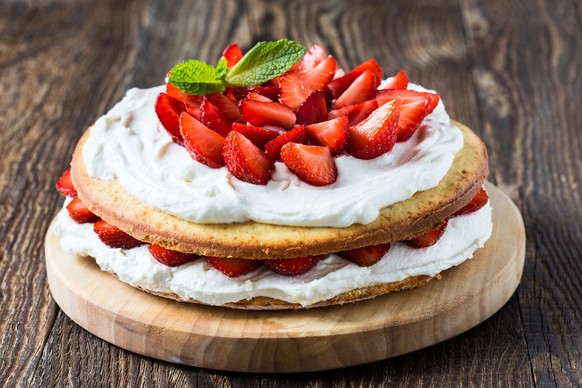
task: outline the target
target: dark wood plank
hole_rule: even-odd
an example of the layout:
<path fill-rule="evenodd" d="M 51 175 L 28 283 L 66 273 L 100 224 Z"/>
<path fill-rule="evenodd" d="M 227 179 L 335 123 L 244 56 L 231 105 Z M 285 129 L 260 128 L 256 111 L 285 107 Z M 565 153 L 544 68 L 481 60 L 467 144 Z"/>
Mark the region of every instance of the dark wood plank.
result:
<path fill-rule="evenodd" d="M 522 209 L 528 238 L 526 262 L 523 281 L 519 291 L 519 312 L 523 321 L 525 339 L 535 381 L 541 385 L 578 386 L 582 384 L 582 328 L 581 323 L 582 267 L 579 260 L 582 255 L 582 214 L 580 210 L 582 203 L 579 184 L 582 180 L 581 158 L 582 140 L 580 129 L 582 118 L 579 107 L 582 85 L 580 70 L 582 66 L 582 4 L 574 1 L 550 2 L 482 2 L 472 0 L 464 2 L 466 21 L 475 50 L 473 74 L 477 85 L 479 106 L 485 133 L 490 140 L 489 150 L 500 168 L 495 171 L 498 185 L 512 196 Z"/>

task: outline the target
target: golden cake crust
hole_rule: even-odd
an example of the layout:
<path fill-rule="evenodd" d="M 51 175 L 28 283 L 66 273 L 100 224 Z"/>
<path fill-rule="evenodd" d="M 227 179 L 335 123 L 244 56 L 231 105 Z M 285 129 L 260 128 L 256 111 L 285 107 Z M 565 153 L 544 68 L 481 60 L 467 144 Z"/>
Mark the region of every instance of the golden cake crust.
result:
<path fill-rule="evenodd" d="M 72 179 L 80 197 L 89 209 L 106 221 L 116 226 L 140 240 L 161 245 L 169 249 L 200 254 L 205 256 L 236 257 L 249 259 L 286 258 L 324 254 L 376 244 L 404 240 L 418 236 L 435 227 L 470 201 L 481 187 L 488 173 L 487 153 L 484 144 L 470 129 L 460 123 L 452 122 L 463 131 L 464 145 L 455 158 L 453 165 L 437 187 L 416 194 L 411 198 L 382 209 L 379 218 L 366 225 L 356 224 L 345 228 L 284 226 L 259 223 L 250 221 L 242 223 L 224 224 L 199 224 L 174 216 L 145 204 L 130 196 L 121 186 L 117 180 L 101 180 L 89 176 L 83 162 L 83 146 L 89 135 L 90 129 L 83 135 L 76 148 L 72 162 Z"/>

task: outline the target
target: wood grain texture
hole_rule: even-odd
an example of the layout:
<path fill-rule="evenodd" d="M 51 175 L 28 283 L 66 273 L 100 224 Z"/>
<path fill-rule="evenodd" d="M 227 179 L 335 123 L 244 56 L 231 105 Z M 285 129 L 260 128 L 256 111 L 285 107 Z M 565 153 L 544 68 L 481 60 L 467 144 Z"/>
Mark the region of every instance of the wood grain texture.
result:
<path fill-rule="evenodd" d="M 552 1 L 501 0 L 481 2 L 475 0 L 321 1 L 178 1 L 0 0 L 0 275 L 0 380 L 7 386 L 277 386 L 420 386 L 469 385 L 582 386 L 582 350 L 580 322 L 582 314 L 582 258 L 581 171 L 581 66 L 582 4 L 574 0 Z M 434 347 L 390 360 L 324 373 L 298 375 L 262 376 L 215 372 L 158 362 L 123 351 L 92 336 L 63 316 L 49 297 L 42 257 L 42 237 L 61 200 L 52 188 L 56 178 L 68 163 L 73 147 L 84 128 L 115 103 L 129 87 L 157 85 L 171 64 L 188 56 L 215 61 L 223 46 L 235 40 L 247 48 L 258 39 L 293 37 L 305 44 L 318 43 L 329 49 L 345 67 L 351 67 L 373 55 L 389 73 L 405 68 L 413 79 L 440 91 L 451 115 L 480 133 L 490 150 L 491 179 L 517 203 L 524 216 L 528 241 L 524 278 L 516 296 L 492 318 L 467 333 Z"/>

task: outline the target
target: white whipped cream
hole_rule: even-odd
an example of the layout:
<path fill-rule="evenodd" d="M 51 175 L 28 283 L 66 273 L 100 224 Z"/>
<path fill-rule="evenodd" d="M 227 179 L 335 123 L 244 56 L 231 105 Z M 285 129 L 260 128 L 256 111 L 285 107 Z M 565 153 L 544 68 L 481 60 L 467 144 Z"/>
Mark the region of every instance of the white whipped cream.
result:
<path fill-rule="evenodd" d="M 463 146 L 462 132 L 450 124 L 450 119 L 441 101 L 408 141 L 396 144 L 392 151 L 371 160 L 363 160 L 347 155 L 336 157 L 338 179 L 333 185 L 317 187 L 304 183 L 281 162 L 276 163 L 272 180 L 265 186 L 249 184 L 234 178 L 226 168 L 213 169 L 193 160 L 184 148 L 175 144 L 160 123 L 154 110 L 154 101 L 164 86 L 154 88 L 129 90 L 123 100 L 95 123 L 83 150 L 84 163 L 90 176 L 102 179 L 117 178 L 124 189 L 138 200 L 176 216 L 200 223 L 228 223 L 252 220 L 264 223 L 287 225 L 344 227 L 357 223 L 368 224 L 377 218 L 381 208 L 409 198 L 417 192 L 435 187 L 444 176 L 452 164 L 455 155 Z M 427 91 L 420 86 L 411 85 L 412 89 Z"/>
<path fill-rule="evenodd" d="M 360 267 L 334 254 L 326 255 L 308 272 L 300 276 L 290 277 L 280 275 L 262 267 L 244 276 L 233 278 L 226 277 L 203 259 L 172 268 L 159 263 L 151 256 L 146 246 L 126 250 L 111 248 L 102 243 L 94 232 L 92 224 L 75 224 L 64 209 L 58 215 L 55 227 L 55 233 L 61 237 L 61 247 L 67 251 L 78 255 L 94 257 L 98 265 L 104 270 L 115 273 L 123 282 L 148 290 L 167 293 L 173 292 L 185 300 L 192 298 L 211 305 L 220 305 L 260 296 L 276 298 L 288 302 L 308 306 L 354 289 L 402 280 L 410 276 L 425 275 L 433 276 L 472 257 L 475 251 L 483 246 L 492 233 L 492 209 L 489 204 L 474 213 L 451 218 L 444 234 L 434 246 L 420 249 L 412 248 L 403 243 L 393 243 L 385 256 L 372 267 Z"/>

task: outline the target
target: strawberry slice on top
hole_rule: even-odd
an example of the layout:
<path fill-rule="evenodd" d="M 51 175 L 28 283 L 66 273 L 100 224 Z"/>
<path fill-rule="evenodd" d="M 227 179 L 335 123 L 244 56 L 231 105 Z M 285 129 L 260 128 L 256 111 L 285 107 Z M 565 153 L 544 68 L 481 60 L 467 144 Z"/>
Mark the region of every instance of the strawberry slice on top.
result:
<path fill-rule="evenodd" d="M 223 56 L 226 60 L 227 61 L 227 65 L 229 68 L 232 67 L 238 63 L 243 56 L 242 50 L 238 44 L 232 44 L 228 46 L 227 46 L 223 52 Z"/>
<path fill-rule="evenodd" d="M 296 115 L 290 108 L 282 104 L 274 102 L 264 102 L 248 100 L 241 100 L 241 113 L 247 121 L 249 123 L 256 126 L 275 126 L 287 129 L 292 128 L 296 121 Z"/>
<path fill-rule="evenodd" d="M 337 109 L 346 106 L 355 104 L 369 100 L 374 97 L 376 90 L 376 85 L 375 76 L 371 70 L 366 70 L 340 95 L 332 105 L 332 109 Z"/>
<path fill-rule="evenodd" d="M 302 81 L 304 86 L 308 89 L 313 90 L 322 90 L 326 86 L 327 86 L 334 76 L 337 69 L 337 64 L 335 58 L 329 55 L 328 57 L 315 66 L 314 68 L 304 74 L 300 77 Z"/>
<path fill-rule="evenodd" d="M 205 96 L 208 101 L 209 101 L 223 114 L 225 118 L 232 122 L 245 122 L 240 112 L 237 102 L 225 95 L 221 93 L 212 93 Z"/>
<path fill-rule="evenodd" d="M 187 111 L 187 104 L 165 93 L 160 93 L 157 98 L 155 104 L 155 111 L 161 124 L 166 130 L 174 142 L 183 146 L 183 140 L 180 131 L 179 119 L 182 112 Z"/>
<path fill-rule="evenodd" d="M 287 132 L 281 134 L 276 138 L 271 141 L 265 145 L 265 150 L 271 158 L 276 159 L 280 156 L 280 151 L 284 144 L 291 142 L 307 144 L 308 140 L 308 135 L 305 125 L 300 125 Z"/>
<path fill-rule="evenodd" d="M 201 123 L 212 130 L 224 137 L 230 132 L 232 125 L 232 121 L 227 118 L 224 113 L 213 104 L 205 97 L 201 106 L 199 114 Z"/>
<path fill-rule="evenodd" d="M 367 101 L 360 103 L 343 107 L 339 109 L 328 111 L 328 119 L 331 119 L 344 116 L 347 116 L 350 125 L 354 125 L 359 123 L 369 116 L 372 112 L 378 108 L 378 104 L 375 98 Z"/>
<path fill-rule="evenodd" d="M 280 79 L 281 86 L 279 98 L 280 102 L 295 111 L 303 104 L 312 92 L 312 90 L 308 89 L 298 77 L 295 73 L 287 73 Z"/>
<path fill-rule="evenodd" d="M 405 89 L 408 87 L 409 81 L 408 77 L 405 71 L 401 70 L 391 79 L 386 81 L 382 86 L 381 90 L 388 89 Z"/>
<path fill-rule="evenodd" d="M 316 67 L 316 66 L 327 58 L 327 55 L 323 49 L 318 45 L 314 45 L 306 52 L 303 58 L 299 63 L 298 67 L 297 72 L 300 76 L 309 72 Z"/>
<path fill-rule="evenodd" d="M 266 144 L 274 139 L 279 136 L 278 132 L 264 128 L 245 124 L 237 123 L 233 123 L 232 130 L 241 133 L 254 144 L 263 150 Z"/>
<path fill-rule="evenodd" d="M 348 140 L 349 128 L 348 118 L 344 116 L 334 119 L 306 126 L 310 142 L 317 145 L 328 147 L 333 155 L 337 155 L 342 152 Z"/>
<path fill-rule="evenodd" d="M 233 176 L 245 182 L 262 185 L 266 185 L 270 179 L 274 165 L 273 160 L 264 152 L 242 134 L 236 131 L 231 131 L 224 142 L 222 153 L 227 168 Z"/>
<path fill-rule="evenodd" d="M 280 155 L 285 165 L 303 181 L 315 186 L 325 186 L 334 183 L 337 179 L 337 168 L 333 157 L 328 147 L 308 145 L 296 143 L 287 143 L 281 149 Z"/>
<path fill-rule="evenodd" d="M 186 112 L 183 112 L 180 117 L 180 126 L 185 148 L 195 160 L 212 168 L 218 168 L 225 165 L 222 155 L 222 150 L 225 138 L 216 132 L 206 126 Z"/>
<path fill-rule="evenodd" d="M 333 79 L 328 86 L 332 93 L 333 97 L 337 99 L 341 94 L 345 92 L 354 81 L 362 74 L 366 71 L 371 71 L 374 77 L 374 81 L 375 89 L 380 84 L 383 78 L 383 71 L 379 64 L 373 59 L 369 59 L 352 70 L 348 73 L 338 78 Z"/>
<path fill-rule="evenodd" d="M 297 110 L 296 115 L 298 124 L 310 124 L 319 122 L 327 120 L 327 108 L 325 92 L 320 90 L 313 92 Z"/>

